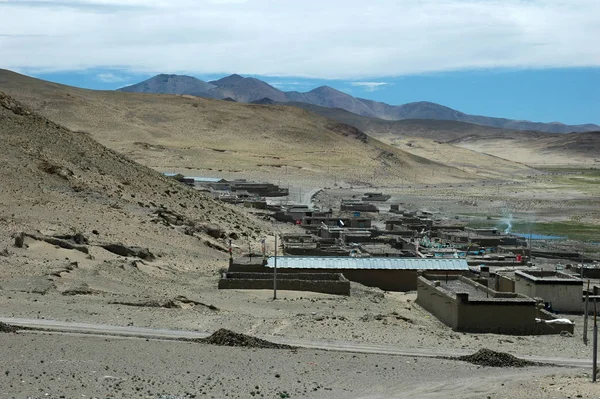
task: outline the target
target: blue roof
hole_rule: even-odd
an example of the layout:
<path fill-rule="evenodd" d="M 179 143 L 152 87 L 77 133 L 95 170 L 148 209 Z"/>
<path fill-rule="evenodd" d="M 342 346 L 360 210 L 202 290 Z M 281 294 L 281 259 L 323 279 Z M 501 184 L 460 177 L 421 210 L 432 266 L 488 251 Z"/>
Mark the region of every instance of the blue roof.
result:
<path fill-rule="evenodd" d="M 359 269 L 412 270 L 469 270 L 466 259 L 404 258 L 380 257 L 355 258 L 353 257 L 317 257 L 295 256 L 277 256 L 277 268 L 310 269 Z M 268 257 L 267 267 L 274 268 L 274 257 Z"/>

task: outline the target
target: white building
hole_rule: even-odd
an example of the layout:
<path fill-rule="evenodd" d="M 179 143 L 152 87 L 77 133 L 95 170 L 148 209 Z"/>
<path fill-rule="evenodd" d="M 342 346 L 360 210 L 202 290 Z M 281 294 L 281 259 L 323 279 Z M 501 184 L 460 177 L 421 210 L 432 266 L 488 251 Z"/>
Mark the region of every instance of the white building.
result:
<path fill-rule="evenodd" d="M 559 272 L 535 270 L 531 271 L 515 271 L 515 292 L 534 298 L 542 298 L 545 303 L 549 303 L 553 311 L 562 312 L 571 312 L 582 313 L 583 282 L 581 279 L 564 273 Z"/>

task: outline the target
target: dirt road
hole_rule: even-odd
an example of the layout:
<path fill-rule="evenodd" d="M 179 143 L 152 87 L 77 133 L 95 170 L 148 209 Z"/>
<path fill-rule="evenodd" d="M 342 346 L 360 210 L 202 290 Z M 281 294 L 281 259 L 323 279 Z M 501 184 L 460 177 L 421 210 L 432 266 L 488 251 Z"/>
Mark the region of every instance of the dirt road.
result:
<path fill-rule="evenodd" d="M 160 340 L 183 340 L 197 338 L 207 338 L 211 332 L 190 331 L 136 327 L 132 326 L 117 326 L 102 324 L 67 322 L 48 320 L 0 317 L 0 321 L 12 325 L 37 329 L 50 333 L 87 334 L 102 336 L 121 337 Z M 459 356 L 471 353 L 473 351 L 452 349 L 443 350 L 437 349 L 403 349 L 388 345 L 378 345 L 343 341 L 304 339 L 293 337 L 257 336 L 261 338 L 274 342 L 302 348 L 353 353 L 359 353 L 404 356 L 424 358 Z M 523 359 L 559 366 L 587 368 L 592 369 L 591 359 L 585 359 L 543 356 L 522 356 Z"/>

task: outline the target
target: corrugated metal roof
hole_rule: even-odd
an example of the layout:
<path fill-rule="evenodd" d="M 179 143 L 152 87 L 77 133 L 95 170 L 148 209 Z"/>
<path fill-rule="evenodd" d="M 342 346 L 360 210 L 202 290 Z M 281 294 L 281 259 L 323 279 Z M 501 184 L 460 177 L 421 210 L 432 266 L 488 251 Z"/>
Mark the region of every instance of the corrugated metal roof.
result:
<path fill-rule="evenodd" d="M 337 257 L 316 257 L 294 256 L 277 256 L 277 268 L 283 268 L 306 269 L 376 269 L 399 270 L 468 270 L 468 265 L 465 259 L 437 259 L 373 257 L 369 258 Z M 274 257 L 268 259 L 267 267 L 274 268 Z"/>
<path fill-rule="evenodd" d="M 184 176 L 185 179 L 192 179 L 196 182 L 219 182 L 224 179 L 221 178 L 209 177 Z M 168 177 L 173 177 L 179 174 L 177 173 L 169 172 L 165 172 L 162 174 Z"/>
<path fill-rule="evenodd" d="M 219 182 L 224 179 L 220 178 L 206 177 L 202 177 L 186 176 L 186 178 L 191 179 L 192 179 L 197 182 Z"/>

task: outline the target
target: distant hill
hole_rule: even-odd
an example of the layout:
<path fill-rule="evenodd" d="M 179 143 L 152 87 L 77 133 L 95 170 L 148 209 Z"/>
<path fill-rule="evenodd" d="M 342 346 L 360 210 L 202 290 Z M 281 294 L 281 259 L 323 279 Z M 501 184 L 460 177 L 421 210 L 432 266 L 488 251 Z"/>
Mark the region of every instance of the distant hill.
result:
<path fill-rule="evenodd" d="M 496 173 L 496 165 L 471 172 L 408 152 L 367 136 L 357 128 L 327 119 L 296 107 L 232 102 L 182 95 L 147 94 L 88 90 L 61 85 L 29 77 L 0 69 L 0 89 L 45 117 L 75 131 L 85 131 L 102 144 L 154 169 L 184 173 L 189 175 L 276 181 L 298 179 L 319 185 L 321 181 L 335 180 L 353 185 L 391 184 L 399 179 L 417 181 L 427 175 L 427 181 L 461 181 L 482 176 L 504 176 L 505 170 Z M 507 162 L 507 168 L 516 173 L 527 172 L 522 165 Z"/>
<path fill-rule="evenodd" d="M 205 97 L 210 97 L 209 91 L 217 87 L 211 84 L 190 76 L 161 74 L 139 83 L 118 89 L 120 91 L 127 92 L 150 93 L 179 94 L 195 95 Z"/>
<path fill-rule="evenodd" d="M 421 156 L 437 159 L 442 162 L 458 166 L 467 161 L 475 165 L 487 162 L 479 159 L 472 153 L 459 153 L 457 147 L 473 150 L 480 154 L 487 154 L 509 160 L 535 166 L 554 165 L 597 165 L 600 161 L 600 132 L 550 133 L 498 128 L 451 120 L 419 119 L 409 119 L 390 121 L 358 115 L 339 108 L 330 108 L 298 102 L 282 103 L 295 106 L 345 124 L 353 126 L 371 136 Z M 454 158 L 440 158 L 442 147 L 431 148 L 422 140 L 415 139 L 427 139 L 439 144 L 443 143 L 453 145 L 445 149 L 454 153 Z M 459 163 L 455 158 L 463 158 Z"/>
<path fill-rule="evenodd" d="M 218 99 L 230 98 L 240 102 L 254 102 L 267 98 L 275 102 L 285 102 L 302 103 L 331 108 L 340 108 L 358 115 L 386 120 L 423 119 L 457 121 L 505 129 L 526 130 L 554 133 L 584 132 L 600 130 L 600 126 L 592 124 L 568 125 L 556 122 L 552 123 L 542 123 L 474 115 L 470 115 L 435 103 L 423 101 L 394 106 L 384 103 L 355 97 L 328 86 L 322 86 L 305 93 L 294 91 L 284 92 L 256 78 L 246 78 L 235 74 L 215 81 L 207 82 L 189 76 L 169 75 L 158 75 L 138 84 L 118 89 L 120 91 L 165 94 L 185 94 Z"/>
<path fill-rule="evenodd" d="M 447 142 L 456 141 L 474 137 L 492 137 L 509 139 L 519 137 L 528 137 L 532 138 L 545 137 L 552 133 L 547 133 L 536 131 L 525 131 L 513 129 L 505 129 L 452 120 L 413 118 L 398 120 L 386 120 L 358 115 L 340 108 L 330 108 L 298 102 L 289 102 L 281 104 L 290 105 L 310 111 L 333 120 L 354 126 L 368 134 L 378 138 L 418 137 Z"/>

